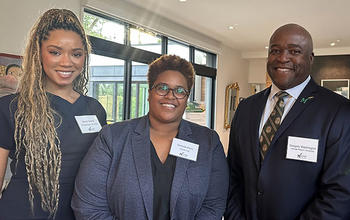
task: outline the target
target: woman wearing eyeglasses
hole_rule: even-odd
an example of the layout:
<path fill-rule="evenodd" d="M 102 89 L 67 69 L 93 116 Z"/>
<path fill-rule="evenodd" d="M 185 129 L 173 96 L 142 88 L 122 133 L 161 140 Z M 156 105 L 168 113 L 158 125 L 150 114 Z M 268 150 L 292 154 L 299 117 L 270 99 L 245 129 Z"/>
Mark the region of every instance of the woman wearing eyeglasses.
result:
<path fill-rule="evenodd" d="M 131 219 L 140 220 L 147 219 L 152 220 L 179 219 L 183 220 L 192 219 L 221 219 L 225 208 L 228 185 L 228 170 L 222 145 L 216 132 L 207 128 L 182 119 L 194 77 L 194 71 L 191 63 L 175 55 L 164 55 L 150 64 L 148 73 L 149 93 L 149 112 L 147 116 L 106 126 L 101 132 L 81 164 L 76 181 L 72 204 L 77 219 L 111 219 L 126 220 Z"/>

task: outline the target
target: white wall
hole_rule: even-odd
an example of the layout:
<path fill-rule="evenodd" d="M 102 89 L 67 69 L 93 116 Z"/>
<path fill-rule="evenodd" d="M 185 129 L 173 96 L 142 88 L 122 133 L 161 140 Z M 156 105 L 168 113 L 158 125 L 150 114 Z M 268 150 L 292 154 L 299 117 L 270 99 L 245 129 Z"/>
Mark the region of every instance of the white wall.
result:
<path fill-rule="evenodd" d="M 261 58 L 263 59 L 253 59 L 249 60 L 248 83 L 263 84 L 266 82 L 266 58 Z"/>
<path fill-rule="evenodd" d="M 249 95 L 248 82 L 248 66 L 249 62 L 241 57 L 240 53 L 222 44 L 213 38 L 204 35 L 178 24 L 173 22 L 166 18 L 158 16 L 124 1 L 120 0 L 62 0 L 58 1 L 50 0 L 2 0 L 0 11 L 0 31 L 1 29 L 0 53 L 6 53 L 22 55 L 28 33 L 33 24 L 42 13 L 50 8 L 67 8 L 73 11 L 79 16 L 81 15 L 82 7 L 88 7 L 110 15 L 124 19 L 130 22 L 142 25 L 151 29 L 183 41 L 188 42 L 202 48 L 218 54 L 218 59 L 216 95 L 216 119 L 215 128 L 219 134 L 225 148 L 227 148 L 228 136 L 228 130 L 224 130 L 224 102 L 225 88 L 229 83 L 238 82 L 240 87 L 240 97 L 245 97 Z"/>
<path fill-rule="evenodd" d="M 61 1 L 47 0 L 1 0 L 0 13 L 0 34 L 1 38 L 0 45 L 0 53 L 6 53 L 18 55 L 22 55 L 25 47 L 27 37 L 32 26 L 39 16 L 49 8 L 68 8 L 70 9 L 79 15 L 80 13 L 80 0 L 59 0 Z"/>
<path fill-rule="evenodd" d="M 227 152 L 229 133 L 230 129 L 225 130 L 224 125 L 224 113 L 225 93 L 225 89 L 227 85 L 234 82 L 238 82 L 239 88 L 239 97 L 247 97 L 249 94 L 249 90 L 247 81 L 248 79 L 248 60 L 242 59 L 240 53 L 228 47 L 224 46 L 220 49 L 220 53 L 218 55 L 217 81 L 216 102 L 216 124 L 215 129 L 219 135 L 226 153 Z"/>

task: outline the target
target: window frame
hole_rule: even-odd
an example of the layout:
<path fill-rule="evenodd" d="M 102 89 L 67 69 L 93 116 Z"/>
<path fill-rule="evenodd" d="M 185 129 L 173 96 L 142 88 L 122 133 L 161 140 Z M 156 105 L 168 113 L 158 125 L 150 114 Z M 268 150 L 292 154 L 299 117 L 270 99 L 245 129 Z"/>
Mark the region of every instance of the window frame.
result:
<path fill-rule="evenodd" d="M 214 129 L 215 109 L 215 98 L 217 69 L 216 68 L 216 54 L 204 50 L 195 46 L 173 38 L 168 37 L 163 34 L 144 28 L 144 29 L 155 33 L 161 37 L 161 47 L 162 54 L 152 52 L 130 46 L 130 27 L 141 27 L 141 26 L 125 22 L 121 19 L 105 15 L 86 8 L 84 8 L 84 12 L 121 24 L 125 24 L 125 42 L 122 44 L 96 37 L 88 35 L 89 40 L 92 48 L 92 53 L 98 55 L 125 60 L 124 75 L 124 96 L 123 103 L 124 107 L 123 116 L 123 120 L 130 120 L 131 104 L 132 71 L 132 62 L 137 62 L 146 64 L 150 64 L 150 63 L 164 54 L 167 54 L 168 48 L 168 41 L 171 40 L 184 45 L 189 46 L 189 62 L 191 62 L 197 75 L 212 78 L 211 87 L 211 114 L 209 127 Z M 208 54 L 211 57 L 208 61 L 209 66 L 197 64 L 195 62 L 195 49 Z M 190 93 L 192 94 L 189 98 L 190 102 L 194 100 L 193 92 Z"/>

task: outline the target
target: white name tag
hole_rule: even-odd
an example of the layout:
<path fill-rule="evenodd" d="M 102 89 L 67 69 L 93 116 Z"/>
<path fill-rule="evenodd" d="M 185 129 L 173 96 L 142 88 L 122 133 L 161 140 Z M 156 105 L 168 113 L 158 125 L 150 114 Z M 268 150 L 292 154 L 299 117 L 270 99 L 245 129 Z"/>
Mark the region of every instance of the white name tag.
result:
<path fill-rule="evenodd" d="M 80 116 L 75 116 L 75 118 L 80 129 L 83 134 L 88 133 L 92 133 L 99 132 L 101 129 L 102 128 L 98 120 L 96 115 L 84 115 Z"/>
<path fill-rule="evenodd" d="M 169 154 L 174 156 L 179 157 L 190 160 L 195 161 L 196 161 L 199 147 L 199 145 L 186 141 L 177 138 L 173 138 L 172 144 L 171 147 Z"/>
<path fill-rule="evenodd" d="M 286 158 L 289 159 L 299 160 L 304 161 L 317 163 L 318 145 L 319 140 L 317 139 L 306 138 L 289 136 L 288 138 L 287 153 Z"/>

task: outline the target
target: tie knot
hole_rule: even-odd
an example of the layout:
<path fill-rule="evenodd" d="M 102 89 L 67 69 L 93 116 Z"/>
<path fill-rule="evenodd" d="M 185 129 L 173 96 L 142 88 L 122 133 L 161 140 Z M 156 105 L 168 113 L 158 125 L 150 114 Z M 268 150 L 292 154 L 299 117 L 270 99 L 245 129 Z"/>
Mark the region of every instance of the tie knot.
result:
<path fill-rule="evenodd" d="M 279 98 L 277 99 L 282 99 L 287 96 L 290 95 L 286 92 L 284 91 L 280 91 L 275 95 Z"/>

